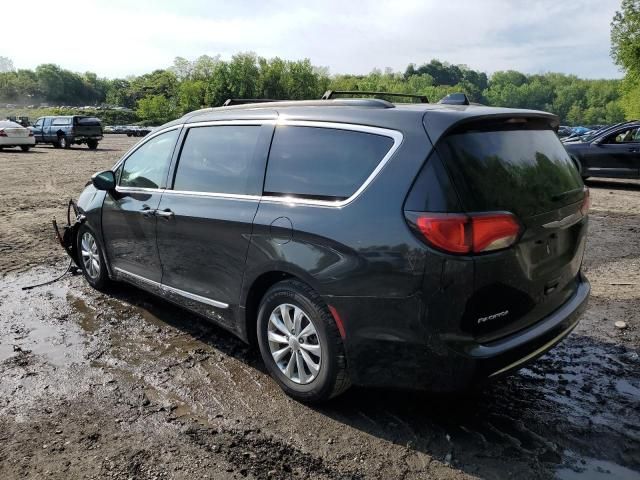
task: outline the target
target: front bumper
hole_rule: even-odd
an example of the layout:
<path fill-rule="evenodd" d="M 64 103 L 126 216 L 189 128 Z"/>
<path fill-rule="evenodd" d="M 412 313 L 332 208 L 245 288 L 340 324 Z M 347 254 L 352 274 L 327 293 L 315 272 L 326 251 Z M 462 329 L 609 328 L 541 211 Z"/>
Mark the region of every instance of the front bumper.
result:
<path fill-rule="evenodd" d="M 349 331 L 348 326 L 345 342 L 350 373 L 354 384 L 366 386 L 418 389 L 439 392 L 449 392 L 467 389 L 471 386 L 516 370 L 547 352 L 568 335 L 576 327 L 580 316 L 586 309 L 590 288 L 588 280 L 580 273 L 576 290 L 566 302 L 553 312 L 529 327 L 495 341 L 483 344 L 469 339 L 444 340 L 436 333 L 420 339 L 416 334 L 413 339 L 406 335 L 367 335 L 365 330 Z M 397 305 L 393 308 L 396 312 L 404 310 Z M 415 305 L 404 305 L 406 310 L 416 307 Z M 393 319 L 387 318 L 389 325 L 393 325 Z"/>

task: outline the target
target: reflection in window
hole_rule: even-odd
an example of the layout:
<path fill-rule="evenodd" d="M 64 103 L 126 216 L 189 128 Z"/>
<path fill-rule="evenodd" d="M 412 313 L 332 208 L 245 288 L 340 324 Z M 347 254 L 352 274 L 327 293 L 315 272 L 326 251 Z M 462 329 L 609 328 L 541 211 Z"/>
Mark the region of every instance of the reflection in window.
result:
<path fill-rule="evenodd" d="M 393 145 L 393 140 L 389 137 L 361 132 L 326 128 L 287 126 L 278 126 L 273 141 L 268 163 L 264 191 L 272 194 L 291 195 L 314 198 L 348 198 L 361 186 Z"/>
<path fill-rule="evenodd" d="M 254 180 L 259 172 L 255 172 L 254 159 L 255 152 L 261 126 L 212 126 L 191 128 L 188 133 L 182 149 L 173 187 L 175 190 L 233 194 L 240 194 L 259 193 L 250 191 L 250 186 L 255 184 Z"/>
<path fill-rule="evenodd" d="M 157 136 L 146 142 L 131 155 L 126 159 L 120 178 L 120 186 L 126 187 L 149 188 L 159 188 L 163 184 L 167 174 L 170 160 L 177 138 L 179 134 L 179 130 L 175 129 Z"/>

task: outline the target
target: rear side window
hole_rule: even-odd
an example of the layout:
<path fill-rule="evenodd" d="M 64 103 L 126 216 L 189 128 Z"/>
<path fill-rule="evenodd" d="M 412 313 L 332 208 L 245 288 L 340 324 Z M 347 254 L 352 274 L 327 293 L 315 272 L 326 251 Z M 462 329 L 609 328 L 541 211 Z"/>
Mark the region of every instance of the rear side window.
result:
<path fill-rule="evenodd" d="M 71 118 L 57 118 L 53 119 L 52 125 L 59 126 L 66 125 L 70 125 L 71 123 Z"/>
<path fill-rule="evenodd" d="M 466 211 L 493 211 L 502 210 L 511 211 L 522 218 L 553 210 L 561 206 L 582 200 L 583 194 L 583 184 L 576 168 L 553 130 L 522 129 L 524 130 L 472 131 L 450 135 L 439 142 L 438 150 L 443 161 L 451 175 Z"/>
<path fill-rule="evenodd" d="M 288 195 L 306 198 L 315 198 L 346 199 L 355 193 L 381 161 L 393 145 L 393 139 L 384 136 L 355 131 L 326 128 L 289 126 L 279 126 L 276 130 L 269 157 L 264 188 L 265 193 L 276 195 Z"/>
<path fill-rule="evenodd" d="M 100 120 L 98 118 L 92 117 L 76 117 L 74 120 L 75 125 L 84 126 L 101 126 Z"/>
<path fill-rule="evenodd" d="M 173 188 L 177 190 L 215 193 L 240 194 L 257 193 L 249 191 L 251 185 L 255 185 L 255 158 L 261 127 L 257 126 L 210 126 L 212 127 L 190 127 L 183 145 L 178 165 Z"/>

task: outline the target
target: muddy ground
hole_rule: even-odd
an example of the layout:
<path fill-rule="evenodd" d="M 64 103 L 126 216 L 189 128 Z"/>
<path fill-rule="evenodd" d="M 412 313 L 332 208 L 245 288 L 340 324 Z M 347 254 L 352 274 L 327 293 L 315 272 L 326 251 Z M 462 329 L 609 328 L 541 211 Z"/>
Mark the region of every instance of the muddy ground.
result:
<path fill-rule="evenodd" d="M 79 146 L 67 151 L 40 146 L 29 153 L 0 151 L 0 479 L 29 478 L 121 478 L 125 479 L 214 478 L 422 479 L 427 478 L 640 478 L 640 181 L 590 181 L 593 205 L 585 270 L 594 287 L 590 305 L 579 326 L 560 346 L 518 374 L 470 396 L 442 397 L 419 393 L 354 389 L 326 405 L 310 407 L 290 400 L 272 382 L 261 365 L 258 353 L 215 326 L 134 288 L 120 285 L 107 294 L 90 289 L 80 276 L 69 276 L 49 286 L 23 292 L 20 287 L 53 278 L 66 267 L 66 260 L 51 236 L 50 216 L 64 217 L 66 199 L 77 196 L 91 173 L 109 167 L 136 139 L 111 135 L 95 153 Z M 626 321 L 626 329 L 615 328 L 615 321 Z"/>

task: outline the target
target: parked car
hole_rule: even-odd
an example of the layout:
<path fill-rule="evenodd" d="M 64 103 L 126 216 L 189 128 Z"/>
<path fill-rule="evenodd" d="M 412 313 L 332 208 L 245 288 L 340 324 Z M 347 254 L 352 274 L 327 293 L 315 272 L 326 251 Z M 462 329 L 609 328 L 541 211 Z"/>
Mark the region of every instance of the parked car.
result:
<path fill-rule="evenodd" d="M 125 131 L 128 137 L 143 137 L 147 135 L 151 130 L 151 128 L 138 126 L 128 126 Z"/>
<path fill-rule="evenodd" d="M 590 177 L 612 177 L 636 179 L 640 177 L 640 121 L 635 120 L 604 128 L 575 141 L 565 141 L 564 146 L 578 168 L 583 179 Z"/>
<path fill-rule="evenodd" d="M 103 137 L 103 132 L 100 120 L 94 117 L 80 116 L 47 116 L 39 118 L 33 126 L 33 130 L 35 137 L 37 143 L 47 143 L 51 144 L 56 148 L 69 148 L 74 144 L 86 144 L 89 149 L 93 150 L 97 149 L 99 142 Z"/>
<path fill-rule="evenodd" d="M 542 112 L 480 106 L 395 104 L 376 99 L 338 99 L 250 104 L 196 111 L 158 128 L 123 156 L 111 169 L 95 174 L 78 200 L 79 220 L 65 232 L 65 244 L 92 286 L 102 289 L 112 280 L 128 282 L 206 317 L 248 342 L 256 342 L 269 373 L 286 393 L 302 401 L 320 401 L 342 393 L 350 384 L 452 391 L 514 371 L 549 350 L 572 331 L 586 305 L 590 287 L 581 270 L 587 230 L 588 191 L 555 133 L 558 117 Z"/>
<path fill-rule="evenodd" d="M 0 120 L 0 151 L 4 148 L 20 147 L 22 151 L 27 152 L 31 147 L 35 145 L 35 140 L 33 134 L 30 129 L 23 126 L 15 122 L 7 120 Z"/>

